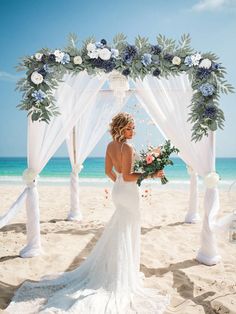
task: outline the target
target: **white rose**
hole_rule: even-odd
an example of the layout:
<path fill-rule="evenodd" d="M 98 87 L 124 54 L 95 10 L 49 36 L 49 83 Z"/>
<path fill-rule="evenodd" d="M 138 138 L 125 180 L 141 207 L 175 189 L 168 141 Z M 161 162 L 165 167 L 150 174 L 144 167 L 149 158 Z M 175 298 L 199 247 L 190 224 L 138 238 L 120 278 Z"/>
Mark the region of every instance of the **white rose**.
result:
<path fill-rule="evenodd" d="M 101 49 L 100 49 L 98 53 L 99 53 L 99 57 L 103 60 L 109 60 L 111 56 L 111 51 L 109 49 L 105 48 Z"/>
<path fill-rule="evenodd" d="M 83 61 L 82 60 L 81 56 L 75 56 L 73 60 L 74 64 L 78 65 L 82 64 Z"/>
<path fill-rule="evenodd" d="M 92 51 L 88 52 L 88 55 L 89 57 L 94 59 L 95 57 L 97 60 L 98 56 L 98 51 L 96 50 L 94 51 Z"/>
<path fill-rule="evenodd" d="M 180 65 L 181 63 L 181 58 L 177 56 L 174 56 L 173 60 L 172 58 L 172 64 L 176 65 Z"/>
<path fill-rule="evenodd" d="M 41 53 L 37 53 L 35 54 L 35 58 L 37 61 L 41 61 L 43 54 Z"/>
<path fill-rule="evenodd" d="M 87 51 L 92 52 L 96 50 L 96 45 L 92 43 L 89 43 L 87 46 Z"/>
<path fill-rule="evenodd" d="M 42 83 L 43 81 L 43 76 L 39 73 L 36 71 L 34 71 L 31 75 L 31 80 L 33 83 L 37 85 Z"/>
<path fill-rule="evenodd" d="M 199 68 L 203 68 L 208 69 L 210 68 L 212 63 L 210 59 L 206 58 L 207 59 L 204 59 L 200 62 L 199 67 Z"/>
<path fill-rule="evenodd" d="M 204 183 L 207 188 L 215 188 L 217 185 L 220 179 L 219 175 L 215 172 L 210 172 L 212 173 L 208 173 L 204 178 Z"/>
<path fill-rule="evenodd" d="M 54 53 L 55 57 L 55 61 L 59 63 L 61 62 L 64 56 L 64 52 L 63 52 L 59 50 L 55 50 Z"/>

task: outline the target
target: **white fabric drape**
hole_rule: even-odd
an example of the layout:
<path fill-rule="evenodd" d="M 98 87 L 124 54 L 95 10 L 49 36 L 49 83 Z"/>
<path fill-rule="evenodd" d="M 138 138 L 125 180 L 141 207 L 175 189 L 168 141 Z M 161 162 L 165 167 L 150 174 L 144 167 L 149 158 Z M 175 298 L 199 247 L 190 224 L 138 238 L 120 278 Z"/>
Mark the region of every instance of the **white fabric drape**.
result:
<path fill-rule="evenodd" d="M 100 90 L 106 79 L 107 75 L 96 76 L 90 76 L 84 71 L 75 76 L 65 75 L 64 80 L 65 83 L 61 83 L 55 92 L 56 104 L 61 115 L 52 118 L 49 124 L 42 122 L 32 122 L 30 116 L 28 120 L 28 168 L 32 169 L 34 172 L 39 173 L 44 167 L 48 161 L 53 155 L 68 135 L 72 128 L 76 123 L 81 115 L 87 108 L 93 100 L 99 90 Z M 27 188 L 27 198 L 26 202 L 27 218 L 27 246 L 19 253 L 23 257 L 30 257 L 40 254 L 41 248 L 40 237 L 39 214 L 38 194 L 36 184 L 30 184 Z M 7 216 L 13 218 L 12 212 L 17 207 L 19 208 L 22 202 L 9 209 L 3 218 Z M 19 198 L 21 200 L 24 195 L 26 190 L 24 190 Z"/>
<path fill-rule="evenodd" d="M 191 172 L 193 173 L 190 173 L 190 187 L 189 204 L 189 208 L 187 213 L 185 217 L 185 222 L 188 223 L 195 223 L 199 221 L 200 219 L 200 217 L 198 211 L 199 202 L 198 201 L 198 176 L 195 172 Z"/>
<path fill-rule="evenodd" d="M 73 130 L 67 139 L 67 145 L 72 168 L 71 177 L 71 209 L 67 219 L 72 220 L 82 220 L 82 215 L 79 204 L 79 195 L 78 174 L 84 161 L 96 145 L 106 131 L 111 118 L 117 113 L 118 113 L 125 104 L 129 96 L 127 96 L 122 101 L 114 95 L 113 91 L 103 91 L 101 90 L 85 112 L 81 116 L 78 121 L 76 128 L 76 134 L 73 135 Z M 76 147 L 74 149 L 74 136 L 76 143 L 75 142 Z"/>
<path fill-rule="evenodd" d="M 144 78 L 143 81 L 139 80 L 135 82 L 137 98 L 141 103 L 165 137 L 170 139 L 174 145 L 180 149 L 180 157 L 200 175 L 205 176 L 210 172 L 215 171 L 215 150 L 214 135 L 211 131 L 208 137 L 204 137 L 199 143 L 191 142 L 191 124 L 187 121 L 189 110 L 189 104 L 191 103 L 192 91 L 191 85 L 186 74 L 179 75 L 181 76 L 158 79 L 149 75 Z M 217 252 L 217 248 L 212 226 L 214 225 L 215 217 L 219 209 L 218 188 L 206 189 L 204 201 L 204 209 L 205 213 L 203 222 L 201 242 L 201 247 L 198 253 L 197 259 L 201 262 L 211 265 L 217 263 L 220 258 Z"/>

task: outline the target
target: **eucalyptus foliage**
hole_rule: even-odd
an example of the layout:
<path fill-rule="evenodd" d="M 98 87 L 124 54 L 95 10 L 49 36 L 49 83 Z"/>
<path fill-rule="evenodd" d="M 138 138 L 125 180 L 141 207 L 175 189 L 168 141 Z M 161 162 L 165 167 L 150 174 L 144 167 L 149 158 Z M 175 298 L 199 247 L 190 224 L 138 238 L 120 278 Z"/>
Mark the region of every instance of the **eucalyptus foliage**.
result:
<path fill-rule="evenodd" d="M 17 71 L 25 71 L 26 77 L 21 79 L 17 84 L 17 89 L 23 93 L 22 102 L 17 106 L 22 110 L 27 110 L 33 121 L 42 121 L 49 123 L 51 118 L 59 114 L 55 104 L 54 91 L 63 80 L 63 75 L 69 73 L 75 75 L 80 72 L 86 70 L 89 75 L 96 75 L 102 71 L 107 73 L 116 70 L 125 76 L 134 80 L 138 78 L 143 79 L 147 75 L 153 75 L 158 79 L 162 77 L 176 76 L 186 72 L 190 80 L 193 91 L 190 114 L 188 119 L 192 126 L 192 140 L 199 141 L 204 135 L 208 135 L 209 130 L 214 131 L 224 126 L 224 114 L 219 105 L 219 94 L 233 92 L 234 88 L 225 79 L 226 71 L 214 53 L 201 53 L 194 50 L 190 45 L 191 40 L 189 34 L 184 34 L 178 42 L 161 35 L 157 36 L 155 44 L 150 44 L 148 38 L 139 36 L 135 38 L 134 44 L 129 44 L 124 34 L 116 34 L 111 45 L 104 39 L 97 43 L 94 37 L 86 39 L 79 47 L 77 35 L 69 33 L 67 46 L 61 50 L 52 50 L 44 47 L 34 55 L 24 57 L 17 67 Z"/>

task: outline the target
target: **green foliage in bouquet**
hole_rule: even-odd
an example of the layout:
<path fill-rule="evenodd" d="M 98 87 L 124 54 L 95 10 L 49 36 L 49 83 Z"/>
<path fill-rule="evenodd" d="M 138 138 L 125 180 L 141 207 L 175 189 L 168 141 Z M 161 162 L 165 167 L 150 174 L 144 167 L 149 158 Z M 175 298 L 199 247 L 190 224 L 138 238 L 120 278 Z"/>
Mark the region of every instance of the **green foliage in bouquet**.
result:
<path fill-rule="evenodd" d="M 165 166 L 169 165 L 173 165 L 173 161 L 169 158 L 172 153 L 178 153 L 179 149 L 171 145 L 170 140 L 167 140 L 164 144 L 160 146 L 161 151 L 160 154 L 154 151 L 156 150 L 151 146 L 150 145 L 147 151 L 142 150 L 140 154 L 141 159 L 136 161 L 135 162 L 133 171 L 137 173 L 142 173 L 137 181 L 137 183 L 140 187 L 142 181 L 149 176 L 153 176 L 157 171 L 162 170 L 163 170 Z M 161 177 L 161 184 L 166 184 L 169 180 L 165 176 Z"/>

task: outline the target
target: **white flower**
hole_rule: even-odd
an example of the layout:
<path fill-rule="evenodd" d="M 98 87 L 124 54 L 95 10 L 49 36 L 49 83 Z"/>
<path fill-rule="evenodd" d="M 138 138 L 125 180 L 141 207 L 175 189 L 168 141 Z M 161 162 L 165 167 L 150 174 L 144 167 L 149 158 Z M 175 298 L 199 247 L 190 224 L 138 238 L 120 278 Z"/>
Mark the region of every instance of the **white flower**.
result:
<path fill-rule="evenodd" d="M 92 52 L 96 50 L 96 45 L 92 43 L 89 43 L 87 46 L 87 50 L 88 52 Z"/>
<path fill-rule="evenodd" d="M 181 63 L 181 58 L 177 56 L 174 56 L 173 60 L 172 58 L 172 64 L 176 65 L 180 65 Z"/>
<path fill-rule="evenodd" d="M 214 188 L 216 187 L 218 183 L 220 178 L 218 174 L 215 172 L 211 172 L 207 174 L 204 178 L 204 183 L 207 188 Z"/>
<path fill-rule="evenodd" d="M 191 56 L 191 57 L 193 65 L 196 66 L 198 65 L 201 58 L 202 58 L 201 54 L 197 53 Z"/>
<path fill-rule="evenodd" d="M 109 49 L 105 48 L 101 49 L 99 49 L 98 53 L 100 58 L 103 60 L 109 60 L 111 56 L 111 51 Z"/>
<path fill-rule="evenodd" d="M 200 62 L 199 67 L 199 68 L 203 68 L 208 69 L 210 68 L 212 63 L 210 59 L 206 58 L 207 59 L 204 59 Z"/>
<path fill-rule="evenodd" d="M 35 54 L 35 58 L 37 61 L 41 61 L 43 54 L 41 53 L 37 53 Z"/>
<path fill-rule="evenodd" d="M 54 53 L 55 57 L 55 61 L 59 63 L 61 62 L 63 58 L 65 53 L 59 50 L 55 50 Z"/>
<path fill-rule="evenodd" d="M 43 76 L 39 73 L 36 71 L 34 71 L 31 75 L 31 80 L 33 83 L 37 85 L 42 83 L 43 81 Z"/>
<path fill-rule="evenodd" d="M 29 168 L 28 168 L 23 172 L 22 177 L 23 181 L 27 184 L 33 183 L 36 178 L 37 178 L 37 174 L 33 169 Z"/>
<path fill-rule="evenodd" d="M 73 60 L 74 64 L 78 65 L 82 64 L 83 61 L 82 60 L 81 56 L 75 56 Z"/>
<path fill-rule="evenodd" d="M 118 49 L 116 49 L 112 48 L 111 51 L 111 56 L 115 58 L 117 58 L 119 56 L 119 52 Z"/>
<path fill-rule="evenodd" d="M 98 51 L 96 50 L 94 51 L 92 51 L 88 52 L 88 55 L 89 57 L 94 59 L 95 57 L 97 60 L 98 56 Z"/>

